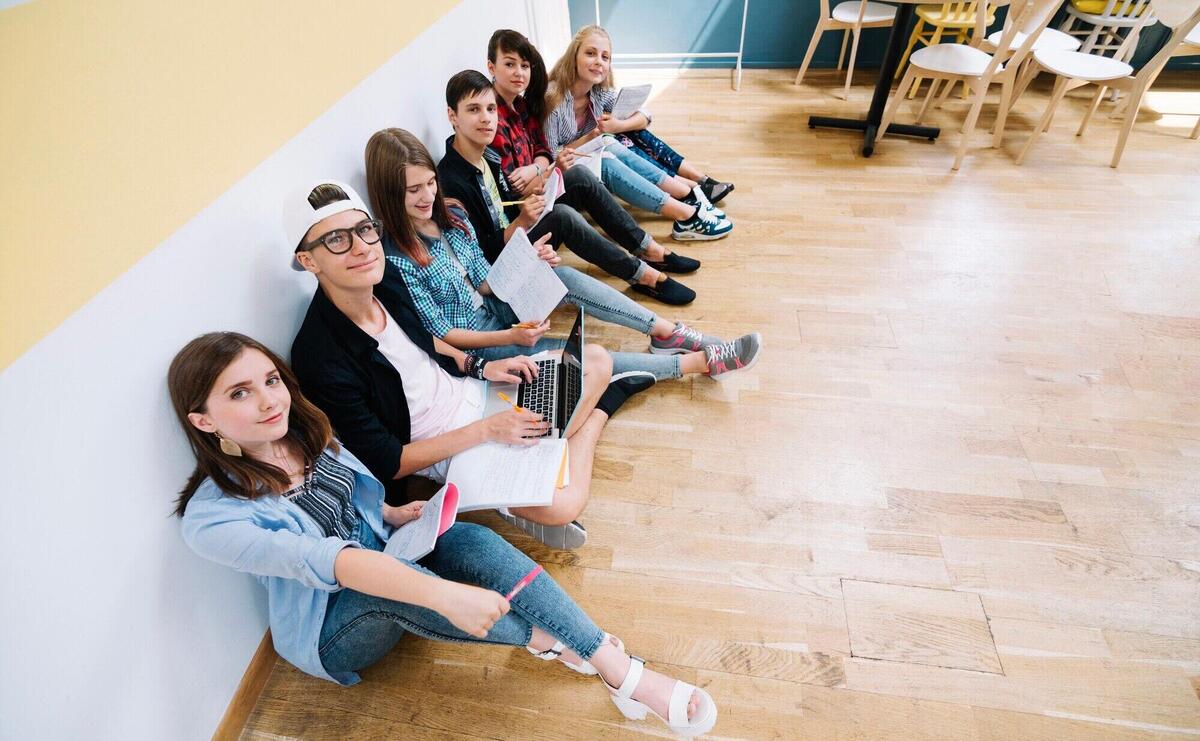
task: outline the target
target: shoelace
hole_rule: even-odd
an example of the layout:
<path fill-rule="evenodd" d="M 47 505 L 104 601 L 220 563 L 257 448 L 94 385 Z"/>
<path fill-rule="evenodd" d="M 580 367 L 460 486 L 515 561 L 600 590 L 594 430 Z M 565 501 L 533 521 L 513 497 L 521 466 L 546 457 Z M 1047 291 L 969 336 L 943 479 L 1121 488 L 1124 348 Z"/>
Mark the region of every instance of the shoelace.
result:
<path fill-rule="evenodd" d="M 726 360 L 733 360 L 737 359 L 737 352 L 736 348 L 737 340 L 733 340 L 719 345 L 712 345 L 707 348 L 709 354 L 708 357 L 710 364 L 720 362 Z"/>
<path fill-rule="evenodd" d="M 677 333 L 686 340 L 698 345 L 702 343 L 703 336 L 701 332 L 686 325 L 681 325 L 681 329 L 677 330 Z"/>

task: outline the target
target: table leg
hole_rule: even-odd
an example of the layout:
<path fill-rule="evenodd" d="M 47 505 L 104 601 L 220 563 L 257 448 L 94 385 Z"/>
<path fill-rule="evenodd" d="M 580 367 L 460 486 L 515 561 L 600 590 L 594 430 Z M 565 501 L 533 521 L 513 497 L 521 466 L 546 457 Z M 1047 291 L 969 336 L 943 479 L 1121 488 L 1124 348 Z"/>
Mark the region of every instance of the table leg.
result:
<path fill-rule="evenodd" d="M 809 128 L 822 127 L 864 131 L 863 155 L 868 158 L 873 154 L 875 141 L 902 51 L 909 25 L 914 14 L 915 5 L 903 3 L 898 6 L 895 22 L 890 33 L 880 73 L 866 119 L 847 119 L 810 115 Z M 940 134 L 940 128 L 892 123 L 887 133 L 927 138 L 932 141 Z"/>

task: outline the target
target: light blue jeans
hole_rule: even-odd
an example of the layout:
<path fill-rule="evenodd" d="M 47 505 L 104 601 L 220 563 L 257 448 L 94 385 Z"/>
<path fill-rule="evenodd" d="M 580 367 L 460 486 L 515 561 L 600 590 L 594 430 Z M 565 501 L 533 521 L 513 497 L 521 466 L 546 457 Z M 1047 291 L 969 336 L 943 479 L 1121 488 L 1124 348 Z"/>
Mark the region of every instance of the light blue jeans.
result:
<path fill-rule="evenodd" d="M 657 186 L 670 176 L 661 166 L 633 152 L 622 144 L 614 142 L 604 150 L 612 154 L 613 158 L 603 157 L 601 167 L 601 179 L 607 188 L 616 195 L 632 205 L 657 214 L 661 212 L 670 196 Z"/>
<path fill-rule="evenodd" d="M 528 646 L 534 626 L 539 627 L 583 658 L 588 660 L 604 641 L 604 633 L 560 587 L 549 575 L 540 574 L 511 600 L 511 610 L 493 625 L 485 638 L 479 639 L 458 629 L 442 615 L 430 609 L 346 589 L 330 594 L 319 642 L 319 656 L 327 673 L 358 671 L 384 657 L 406 631 L 432 639 L 455 642 L 475 642 L 519 646 Z M 469 523 L 457 523 L 439 537 L 435 549 L 417 564 L 401 561 L 413 569 L 444 579 L 471 584 L 505 594 L 537 564 L 487 527 Z M 369 526 L 360 520 L 357 539 L 366 548 L 382 552 L 383 546 Z"/>
<path fill-rule="evenodd" d="M 561 266 L 553 269 L 568 290 L 565 302 L 578 306 L 590 317 L 633 329 L 648 336 L 653 328 L 656 315 L 625 295 L 571 267 Z M 646 353 L 609 352 L 613 359 L 613 375 L 630 371 L 648 371 L 659 380 L 680 378 L 682 374 L 679 355 L 657 355 Z M 493 296 L 485 296 L 483 305 L 475 311 L 475 326 L 478 331 L 494 331 L 507 330 L 520 321 L 508 304 Z M 562 348 L 566 340 L 544 337 L 531 347 L 516 344 L 483 348 L 474 352 L 489 360 L 506 358 Z"/>

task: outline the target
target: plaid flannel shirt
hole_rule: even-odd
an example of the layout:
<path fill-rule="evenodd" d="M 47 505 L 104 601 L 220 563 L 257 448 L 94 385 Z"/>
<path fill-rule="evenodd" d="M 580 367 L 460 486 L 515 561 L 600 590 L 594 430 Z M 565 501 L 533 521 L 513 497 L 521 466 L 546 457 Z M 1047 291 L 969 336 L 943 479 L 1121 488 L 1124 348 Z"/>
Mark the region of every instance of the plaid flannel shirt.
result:
<path fill-rule="evenodd" d="M 384 251 L 388 260 L 400 269 L 424 328 L 441 339 L 452 329 L 477 330 L 471 285 L 477 290 L 487 277 L 490 267 L 481 250 L 466 214 L 454 208 L 455 215 L 468 227 L 466 232 L 453 227 L 443 230 L 443 238 L 435 240 L 421 235 L 433 259 L 429 265 L 422 267 L 392 246 Z M 447 243 L 465 269 L 471 286 L 464 279 L 447 251 Z"/>
<path fill-rule="evenodd" d="M 497 132 L 491 146 L 501 155 L 501 170 L 508 175 L 515 169 L 533 164 L 536 157 L 542 156 L 553 162 L 554 156 L 547 144 L 545 134 L 540 123 L 529 115 L 526 102 L 523 97 L 516 97 L 511 107 L 501 97 L 497 94 L 498 112 Z"/>

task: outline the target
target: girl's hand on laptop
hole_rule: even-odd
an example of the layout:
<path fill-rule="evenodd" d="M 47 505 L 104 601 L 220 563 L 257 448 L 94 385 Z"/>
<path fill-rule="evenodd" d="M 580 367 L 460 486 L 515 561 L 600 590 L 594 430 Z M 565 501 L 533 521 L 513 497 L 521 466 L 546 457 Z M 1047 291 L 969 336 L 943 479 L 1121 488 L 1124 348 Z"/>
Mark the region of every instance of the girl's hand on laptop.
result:
<path fill-rule="evenodd" d="M 558 266 L 561 262 L 561 257 L 559 257 L 550 241 L 552 234 L 548 233 L 533 243 L 533 245 L 538 254 L 539 258 L 549 263 L 552 268 Z"/>
<path fill-rule="evenodd" d="M 483 420 L 487 441 L 505 444 L 531 446 L 537 444 L 538 440 L 549 428 L 549 423 L 543 420 L 542 416 L 526 410 L 518 411 L 516 408 L 492 415 Z"/>
<path fill-rule="evenodd" d="M 550 322 L 547 320 L 534 328 L 518 326 L 508 329 L 510 344 L 514 344 L 529 347 L 534 347 L 537 343 L 550 328 Z M 487 369 L 485 365 L 485 377 Z"/>
<path fill-rule="evenodd" d="M 414 501 L 398 507 L 394 507 L 385 503 L 383 504 L 382 515 L 384 521 L 393 527 L 400 527 L 419 518 L 426 503 L 425 501 Z"/>
<path fill-rule="evenodd" d="M 483 375 L 486 380 L 501 383 L 518 383 L 534 380 L 538 375 L 536 363 L 525 355 L 510 358 L 490 361 L 484 364 Z"/>

